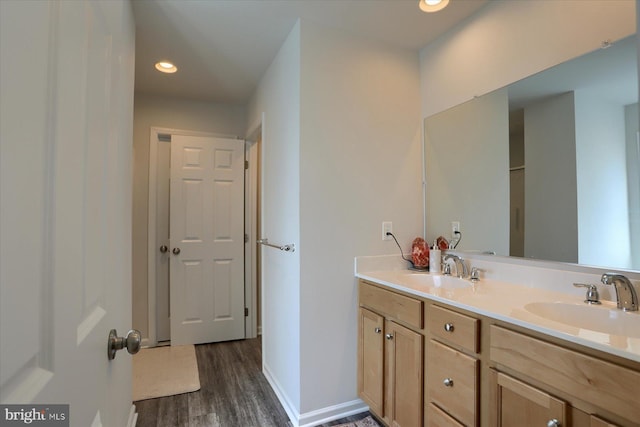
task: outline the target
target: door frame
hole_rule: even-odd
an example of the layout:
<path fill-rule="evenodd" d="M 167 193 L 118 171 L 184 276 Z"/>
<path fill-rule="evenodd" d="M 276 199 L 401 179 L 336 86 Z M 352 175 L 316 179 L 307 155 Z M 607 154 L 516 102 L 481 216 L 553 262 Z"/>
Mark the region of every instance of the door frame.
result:
<path fill-rule="evenodd" d="M 157 171 L 158 153 L 158 143 L 161 135 L 167 135 L 200 136 L 218 138 L 243 139 L 236 135 L 223 134 L 152 126 L 150 130 L 149 148 L 148 203 L 148 224 L 147 228 L 148 236 L 147 258 L 148 264 L 147 281 L 148 337 L 143 339 L 143 347 L 157 347 L 157 317 L 156 308 L 157 295 L 156 280 L 156 261 L 155 252 L 158 248 L 156 234 Z M 249 276 L 245 273 L 244 283 L 245 291 L 245 307 L 249 307 L 249 315 L 245 317 L 245 338 L 256 337 L 249 332 L 257 331 L 257 320 L 255 316 L 255 280 L 248 280 Z M 248 259 L 246 255 L 252 255 L 252 251 L 246 248 L 251 245 L 245 245 L 245 265 L 252 265 L 253 259 Z M 247 200 L 250 196 L 247 192 L 245 182 L 244 208 L 246 217 L 247 205 Z M 245 142 L 245 153 L 248 153 Z M 245 223 L 245 234 L 248 227 Z M 249 177 L 245 173 L 245 181 Z"/>
<path fill-rule="evenodd" d="M 262 176 L 258 175 L 259 170 L 261 175 L 265 172 L 261 164 L 259 169 L 257 164 L 264 158 L 258 155 L 264 140 L 263 128 L 264 112 L 259 119 L 249 126 L 245 139 L 246 158 L 249 162 L 249 169 L 245 171 L 245 232 L 248 236 L 248 241 L 245 247 L 245 296 L 249 296 L 246 305 L 249 309 L 245 330 L 247 338 L 254 338 L 262 334 L 262 320 L 258 328 L 258 283 L 262 283 L 262 278 L 258 281 L 258 260 L 259 255 L 257 241 L 261 238 L 258 234 L 258 216 L 262 214 L 258 204 L 258 194 L 262 194 L 261 186 L 263 182 Z M 260 314 L 264 315 L 261 307 Z M 263 223 L 261 217 L 259 222 Z"/>

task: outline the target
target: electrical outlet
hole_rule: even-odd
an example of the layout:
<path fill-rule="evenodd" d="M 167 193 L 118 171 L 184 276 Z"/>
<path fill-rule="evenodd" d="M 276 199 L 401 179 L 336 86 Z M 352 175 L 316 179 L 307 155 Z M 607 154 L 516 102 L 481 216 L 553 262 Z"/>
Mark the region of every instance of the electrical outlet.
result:
<path fill-rule="evenodd" d="M 452 221 L 451 224 L 451 235 L 452 239 L 455 239 L 459 236 L 455 233 L 457 232 L 461 232 L 460 227 L 460 222 L 458 221 Z"/>
<path fill-rule="evenodd" d="M 393 238 L 389 235 L 387 235 L 387 232 L 392 233 L 393 231 L 392 224 L 393 223 L 389 221 L 385 221 L 383 222 L 382 223 L 382 240 L 390 240 Z"/>

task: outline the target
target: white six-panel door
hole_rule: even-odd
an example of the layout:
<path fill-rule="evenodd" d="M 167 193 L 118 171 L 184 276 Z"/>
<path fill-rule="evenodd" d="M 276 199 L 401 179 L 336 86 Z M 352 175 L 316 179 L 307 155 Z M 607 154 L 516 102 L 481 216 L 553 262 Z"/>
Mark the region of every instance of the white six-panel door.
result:
<path fill-rule="evenodd" d="M 131 426 L 131 356 L 121 352 L 111 363 L 107 358 L 107 336 L 112 327 L 122 335 L 131 327 L 131 185 L 134 53 L 134 21 L 128 1 L 25 1 L 1 0 L 0 5 L 1 154 L 0 348 L 0 402 L 20 404 L 69 404 L 71 426 Z"/>
<path fill-rule="evenodd" d="M 245 337 L 244 306 L 244 141 L 231 139 L 196 136 L 172 135 L 171 147 L 170 258 L 171 335 L 172 345 L 201 343 L 240 339 Z"/>

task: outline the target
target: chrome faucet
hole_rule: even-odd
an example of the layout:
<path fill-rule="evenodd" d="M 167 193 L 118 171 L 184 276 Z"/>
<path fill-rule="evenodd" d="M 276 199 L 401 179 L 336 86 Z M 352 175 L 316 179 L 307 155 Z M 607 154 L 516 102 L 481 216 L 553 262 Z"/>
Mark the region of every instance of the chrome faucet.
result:
<path fill-rule="evenodd" d="M 453 254 L 448 254 L 444 256 L 444 262 L 445 262 L 450 259 L 453 259 L 455 263 L 456 267 L 456 273 L 457 277 L 462 278 L 466 278 L 468 275 L 468 270 L 464 260 L 457 255 Z"/>
<path fill-rule="evenodd" d="M 638 297 L 633 285 L 628 278 L 623 275 L 609 272 L 602 275 L 601 282 L 606 285 L 613 285 L 615 288 L 617 296 L 617 308 L 627 311 L 638 311 Z"/>

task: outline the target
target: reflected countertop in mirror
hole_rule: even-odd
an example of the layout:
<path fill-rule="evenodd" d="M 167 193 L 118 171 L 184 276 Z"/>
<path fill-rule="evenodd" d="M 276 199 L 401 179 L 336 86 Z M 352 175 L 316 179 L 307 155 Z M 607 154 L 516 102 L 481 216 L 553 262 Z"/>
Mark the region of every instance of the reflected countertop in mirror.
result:
<path fill-rule="evenodd" d="M 631 270 L 640 270 L 640 158 L 638 97 L 637 45 L 633 36 L 520 81 L 425 119 L 426 237 L 431 240 L 440 235 L 450 237 L 451 221 L 460 221 L 462 236 L 457 250 L 493 251 L 497 254 Z"/>

